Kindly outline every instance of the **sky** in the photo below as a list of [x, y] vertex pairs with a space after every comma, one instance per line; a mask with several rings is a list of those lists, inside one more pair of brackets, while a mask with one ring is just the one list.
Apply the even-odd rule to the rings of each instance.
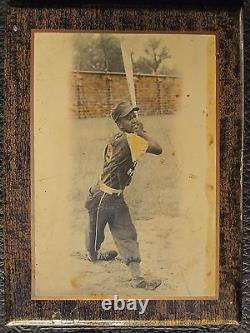
[[[170, 70], [175, 69], [182, 75], [183, 69], [182, 67], [183, 59], [185, 56], [185, 50], [188, 48], [196, 47], [197, 40], [207, 39], [207, 35], [189, 34], [182, 33], [180, 34], [172, 33], [174, 34], [158, 33], [159, 34], [151, 33], [142, 33], [138, 34], [134, 33], [121, 33], [123, 34], [116, 33], [114, 34], [112, 33], [110, 34], [124, 41], [126, 44], [129, 51], [133, 52], [134, 60], [136, 60], [144, 54], [144, 48], [148, 40], [153, 37], [161, 41], [161, 46], [166, 46], [171, 57], [166, 59], [161, 63], [166, 65]], [[88, 39], [90, 35], [98, 37], [101, 33], [83, 33]], [[195, 62], [195, 56], [194, 59]]]

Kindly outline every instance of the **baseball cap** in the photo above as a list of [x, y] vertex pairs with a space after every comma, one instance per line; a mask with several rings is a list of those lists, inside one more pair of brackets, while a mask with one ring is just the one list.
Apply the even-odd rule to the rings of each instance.
[[133, 106], [130, 102], [124, 101], [119, 103], [118, 103], [114, 109], [113, 109], [111, 114], [114, 121], [117, 122], [118, 119], [124, 117], [130, 113], [131, 111], [135, 111], [139, 110], [139, 107], [135, 106]]

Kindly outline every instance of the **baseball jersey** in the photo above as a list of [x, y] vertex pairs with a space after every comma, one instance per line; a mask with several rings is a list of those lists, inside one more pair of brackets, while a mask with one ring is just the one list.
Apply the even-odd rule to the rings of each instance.
[[122, 190], [130, 184], [137, 162], [145, 153], [148, 147], [148, 142], [144, 139], [136, 134], [130, 133], [120, 132], [114, 136], [105, 148], [104, 155], [104, 163], [103, 172], [101, 176], [101, 180], [108, 186], [115, 189]]

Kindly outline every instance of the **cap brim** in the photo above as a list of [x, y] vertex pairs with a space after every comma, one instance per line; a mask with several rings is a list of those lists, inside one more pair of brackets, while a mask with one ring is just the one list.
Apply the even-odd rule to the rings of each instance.
[[139, 107], [135, 106], [136, 107], [131, 107], [133, 108], [129, 109], [121, 115], [120, 114], [119, 118], [127, 117], [126, 116], [133, 111], [138, 111], [139, 109]]

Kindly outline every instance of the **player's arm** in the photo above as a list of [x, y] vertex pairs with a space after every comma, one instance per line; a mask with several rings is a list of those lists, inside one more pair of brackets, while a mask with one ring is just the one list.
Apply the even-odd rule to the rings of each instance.
[[140, 122], [137, 123], [134, 129], [134, 133], [146, 140], [148, 143], [148, 147], [146, 151], [148, 153], [159, 155], [162, 153], [162, 149], [161, 147], [156, 140], [155, 140], [146, 133], [143, 128], [143, 124]]
[[162, 153], [162, 149], [160, 145], [159, 145], [157, 141], [156, 141], [151, 137], [144, 131], [145, 132], [140, 133], [140, 136], [145, 139], [148, 143], [148, 147], [146, 151], [148, 153], [154, 154], [156, 155], [160, 155]]

